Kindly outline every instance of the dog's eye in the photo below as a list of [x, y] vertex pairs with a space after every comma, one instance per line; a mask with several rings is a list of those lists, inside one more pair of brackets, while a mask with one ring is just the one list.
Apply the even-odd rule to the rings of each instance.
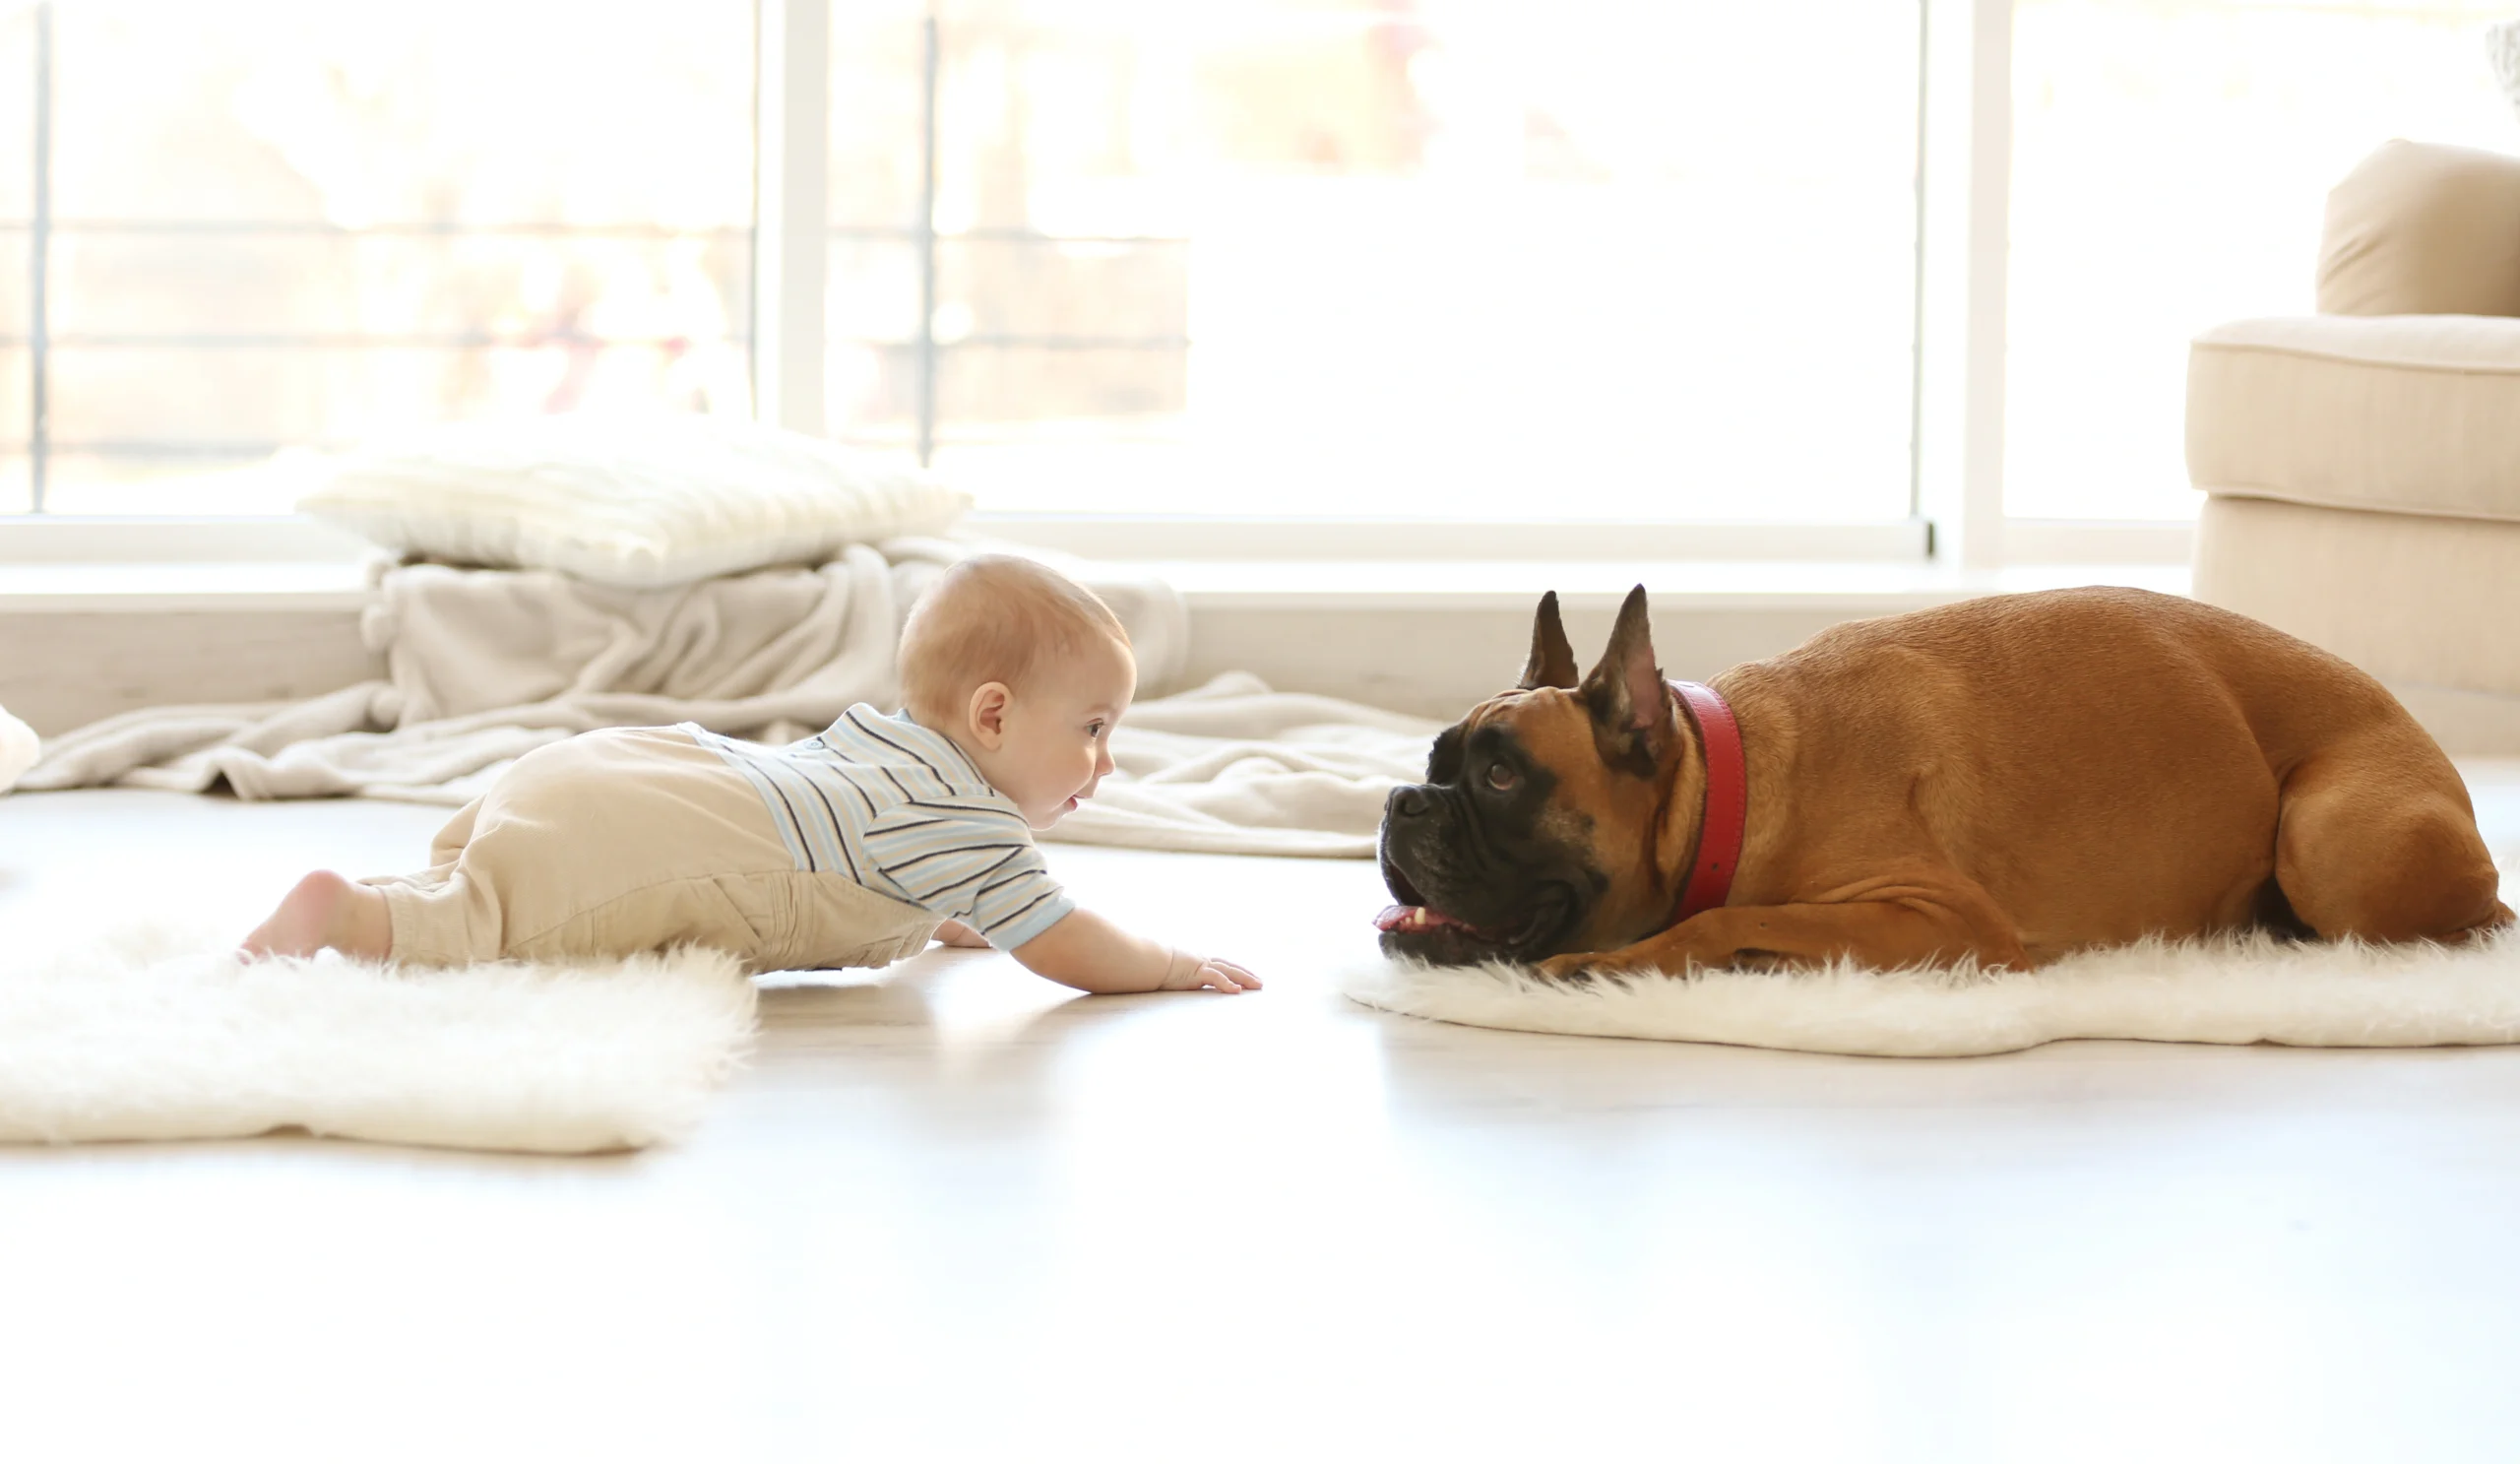
[[1489, 764], [1484, 776], [1486, 784], [1490, 789], [1500, 792], [1510, 791], [1519, 781], [1516, 771], [1502, 762]]

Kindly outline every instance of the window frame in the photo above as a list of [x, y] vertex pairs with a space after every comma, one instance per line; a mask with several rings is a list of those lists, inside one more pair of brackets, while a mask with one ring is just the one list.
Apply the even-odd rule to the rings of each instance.
[[[2185, 521], [2077, 522], [2008, 518], [2003, 505], [2007, 248], [2012, 114], [2012, 0], [1920, 0], [1916, 276], [1911, 414], [1911, 513], [1891, 521], [1807, 523], [1359, 521], [1289, 518], [1011, 513], [977, 515], [973, 528], [994, 537], [1101, 557], [1146, 559], [1495, 559], [1882, 561], [1981, 572], [2018, 563], [2174, 563], [2187, 560], [2194, 531]], [[825, 306], [830, 229], [827, 175], [832, 0], [755, 0], [757, 132], [751, 353], [756, 417], [819, 436], [824, 432]], [[0, 561], [305, 558], [338, 555], [344, 538], [298, 518], [77, 518], [40, 512], [0, 515]], [[935, 21], [927, 21], [926, 196], [933, 205]], [[923, 293], [933, 296], [933, 244], [932, 206], [927, 226], [903, 230], [905, 240], [924, 245]], [[935, 344], [920, 331], [921, 373], [933, 377]], [[931, 408], [921, 408], [921, 455], [932, 445]]]

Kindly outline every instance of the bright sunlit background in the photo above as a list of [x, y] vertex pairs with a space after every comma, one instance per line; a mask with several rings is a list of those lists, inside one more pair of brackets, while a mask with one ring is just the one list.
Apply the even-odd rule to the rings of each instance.
[[[833, 9], [827, 425], [842, 440], [913, 456], [925, 428], [937, 468], [1000, 510], [1837, 522], [1909, 513], [1920, 20], [1916, 0], [1251, 0], [1192, 5], [1146, 0], [901, 0]], [[46, 511], [236, 513], [284, 509], [245, 468], [280, 449], [436, 420], [629, 405], [749, 414], [754, 7], [725, 0], [591, 7], [573, 0], [370, 5], [58, 0], [51, 8], [50, 195], [43, 230], [45, 441], [33, 434], [36, 5], [0, 1], [0, 513], [29, 509], [40, 450]], [[2492, 84], [2479, 34], [2508, 4], [2021, 0], [2017, 8], [2006, 508], [2028, 517], [2167, 518], [2193, 514], [2179, 455], [2185, 340], [2217, 320], [2308, 310], [2322, 195], [2360, 156], [2393, 135], [2520, 151], [2520, 126]], [[937, 23], [933, 375], [919, 369], [925, 17]]]
[[2187, 486], [2182, 448], [2186, 344], [2214, 324], [2245, 317], [2311, 314], [2325, 192], [2368, 153], [2394, 136], [2520, 154], [2520, 122], [2494, 83], [2481, 34], [2488, 24], [2520, 16], [2511, 0], [2016, 0], [2005, 507], [2020, 517], [2191, 518], [2203, 499]]
[[[999, 507], [1170, 511], [1641, 518], [1890, 518], [1907, 512], [1918, 17], [1913, 3], [1838, 0], [1789, 7], [1578, 0], [1547, 6], [1427, 0], [1427, 4], [959, 6], [941, 32], [939, 228], [949, 233], [1024, 230], [1139, 243], [970, 244], [945, 254], [938, 466]], [[847, 224], [899, 223], [905, 190], [885, 159], [916, 159], [914, 113], [842, 117], [834, 217]], [[843, 345], [831, 370], [835, 430], [853, 441], [898, 442], [909, 429], [899, 351]], [[834, 260], [848, 302], [836, 335], [896, 339], [915, 325], [914, 280], [871, 247]], [[890, 33], [837, 38], [842, 67], [917, 53], [909, 17]], [[990, 344], [1023, 335], [1066, 338], [1056, 346]], [[848, 98], [871, 79], [841, 75], [834, 95]]]

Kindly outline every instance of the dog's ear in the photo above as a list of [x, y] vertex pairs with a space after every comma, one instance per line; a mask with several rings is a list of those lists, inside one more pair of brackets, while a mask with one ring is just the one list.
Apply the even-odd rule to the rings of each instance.
[[1639, 584], [1623, 602], [1603, 658], [1581, 684], [1580, 694], [1592, 712], [1597, 741], [1608, 765], [1651, 780], [1677, 741], [1675, 711], [1652, 645], [1646, 591]]
[[1529, 690], [1544, 687], [1571, 688], [1577, 685], [1578, 678], [1573, 652], [1563, 628], [1556, 594], [1552, 591], [1544, 594], [1537, 610], [1531, 648], [1518, 689]]

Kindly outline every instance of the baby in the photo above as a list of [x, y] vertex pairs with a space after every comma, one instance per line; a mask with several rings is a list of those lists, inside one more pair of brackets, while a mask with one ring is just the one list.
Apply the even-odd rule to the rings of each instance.
[[242, 945], [248, 955], [307, 955], [321, 949], [413, 965], [615, 956], [696, 943], [736, 953], [754, 971], [888, 965], [939, 938], [952, 945], [1000, 947], [1038, 975], [1092, 992], [1258, 988], [1260, 981], [1236, 963], [1161, 946], [1076, 906], [1051, 877], [1031, 836], [1079, 806], [1112, 768], [1108, 734], [1135, 693], [1136, 668], [1124, 628], [1097, 597], [1053, 570], [1021, 558], [987, 554], [954, 565], [912, 611], [901, 640], [906, 710], [893, 717], [856, 704], [821, 734], [781, 748], [734, 740], [690, 725], [590, 732], [529, 753], [437, 834], [427, 871], [352, 882], [326, 870], [307, 875]]

